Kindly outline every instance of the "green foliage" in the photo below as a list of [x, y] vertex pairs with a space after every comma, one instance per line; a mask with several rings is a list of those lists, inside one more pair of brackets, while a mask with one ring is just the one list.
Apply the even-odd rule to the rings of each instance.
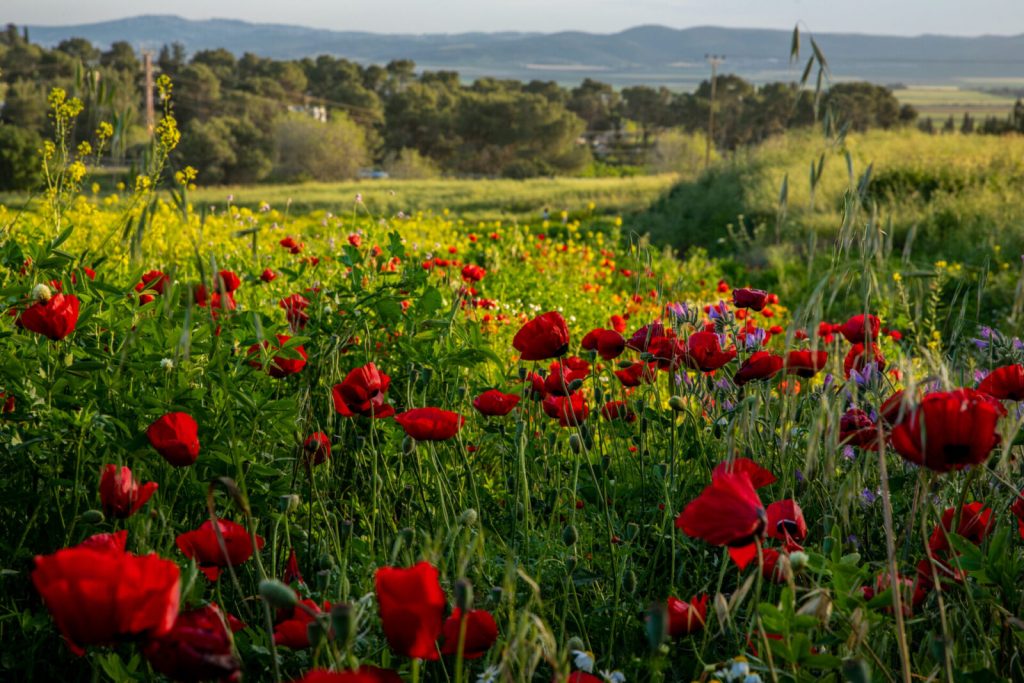
[[272, 136], [275, 146], [273, 174], [275, 178], [290, 181], [333, 181], [354, 178], [367, 161], [364, 131], [343, 114], [336, 115], [327, 122], [316, 120], [305, 114], [292, 114], [278, 120], [274, 125]]
[[0, 124], [0, 190], [31, 190], [38, 189], [41, 183], [41, 162], [39, 153], [42, 143], [41, 138], [30, 129], [24, 129], [9, 125]]

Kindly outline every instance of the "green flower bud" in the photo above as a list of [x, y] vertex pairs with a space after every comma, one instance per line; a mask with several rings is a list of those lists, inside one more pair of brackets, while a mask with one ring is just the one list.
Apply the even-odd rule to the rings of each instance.
[[290, 588], [281, 582], [275, 579], [265, 579], [260, 582], [259, 587], [259, 594], [271, 607], [284, 610], [294, 608], [298, 601], [296, 593]]
[[574, 525], [567, 525], [563, 531], [562, 538], [563, 542], [566, 546], [570, 547], [576, 544], [578, 540], [578, 532]]
[[91, 509], [83, 512], [80, 516], [81, 521], [86, 524], [100, 524], [105, 520], [105, 516], [100, 510]]
[[678, 395], [674, 395], [669, 399], [668, 403], [671, 409], [678, 412], [686, 409], [686, 403], [684, 398]]

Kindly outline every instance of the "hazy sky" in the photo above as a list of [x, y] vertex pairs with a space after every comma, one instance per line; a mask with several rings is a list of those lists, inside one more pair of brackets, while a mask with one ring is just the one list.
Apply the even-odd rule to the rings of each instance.
[[286, 2], [279, 0], [132, 0], [0, 0], [0, 23], [41, 24], [45, 25], [86, 23], [142, 14], [176, 14], [190, 18], [224, 17], [259, 22], [285, 23], [342, 30], [406, 33], [519, 30], [544, 32], [571, 29], [599, 32], [612, 32], [641, 24], [655, 23], [675, 27], [710, 25], [791, 29], [798, 20], [817, 33], [841, 31], [909, 35], [936, 33], [962, 35], [1024, 33], [1024, 0], [293, 0]]

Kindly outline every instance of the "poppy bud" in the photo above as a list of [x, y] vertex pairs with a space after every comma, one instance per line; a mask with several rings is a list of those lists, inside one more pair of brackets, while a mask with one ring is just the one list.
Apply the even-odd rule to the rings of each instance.
[[472, 609], [473, 601], [473, 591], [471, 582], [466, 579], [458, 579], [455, 584], [455, 601], [456, 607], [465, 613]]
[[319, 644], [326, 634], [322, 625], [318, 619], [309, 622], [306, 626], [307, 637], [311, 648], [316, 648]]
[[323, 553], [318, 559], [318, 565], [321, 570], [329, 570], [334, 567], [335, 563], [333, 556], [328, 553]]
[[654, 361], [655, 357], [651, 352], [646, 351], [640, 353], [640, 360], [644, 362], [649, 362]]
[[259, 594], [270, 606], [276, 609], [287, 610], [294, 608], [298, 600], [294, 591], [290, 588], [279, 581], [274, 579], [265, 579], [260, 582], [259, 587]]
[[416, 440], [410, 436], [406, 436], [402, 442], [402, 450], [405, 455], [413, 455], [416, 450]]
[[298, 509], [301, 504], [301, 498], [296, 494], [287, 494], [279, 497], [278, 507], [280, 512], [285, 513], [289, 513]]
[[622, 587], [625, 592], [629, 594], [634, 593], [637, 587], [637, 577], [634, 571], [628, 569], [623, 576], [622, 583]]
[[476, 510], [472, 508], [464, 510], [461, 519], [462, 524], [467, 527], [475, 525], [478, 519], [478, 514]]
[[577, 391], [581, 387], [583, 383], [583, 379], [577, 378], [569, 382], [568, 387], [570, 393]]
[[575, 545], [578, 540], [578, 532], [574, 525], [569, 525], [564, 528], [562, 536], [563, 543], [567, 546], [571, 547], [571, 546]]
[[574, 433], [570, 435], [569, 440], [569, 444], [571, 449], [575, 454], [579, 454], [582, 450], [582, 441], [579, 436], [580, 435]]
[[796, 551], [789, 554], [789, 561], [793, 571], [798, 572], [808, 565], [809, 557], [805, 552], [800, 551]]
[[348, 603], [341, 603], [335, 605], [331, 608], [330, 615], [332, 630], [344, 650], [353, 639], [356, 631], [356, 620], [353, 607]]
[[685, 400], [681, 396], [675, 395], [669, 398], [668, 403], [671, 409], [678, 412], [684, 410], [686, 406]]
[[52, 293], [49, 287], [45, 284], [40, 283], [34, 286], [31, 295], [32, 299], [44, 302], [49, 301], [52, 297]]
[[82, 513], [80, 517], [81, 521], [87, 524], [100, 524], [105, 520], [105, 516], [100, 510], [90, 509]]

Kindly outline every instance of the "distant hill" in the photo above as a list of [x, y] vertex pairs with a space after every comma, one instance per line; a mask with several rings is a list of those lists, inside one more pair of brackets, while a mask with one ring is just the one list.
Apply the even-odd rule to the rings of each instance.
[[[641, 26], [612, 34], [565, 32], [548, 34], [526, 33], [476, 33], [409, 35], [338, 31], [220, 19], [196, 21], [163, 15], [136, 17], [84, 25], [28, 27], [31, 40], [50, 47], [69, 37], [83, 37], [102, 47], [123, 39], [141, 49], [157, 49], [164, 44], [179, 41], [190, 51], [223, 47], [238, 55], [249, 52], [272, 58], [299, 58], [327, 53], [365, 63], [382, 63], [401, 58], [413, 59], [421, 69], [455, 69], [468, 78], [488, 76], [526, 80], [537, 79], [574, 83], [589, 77], [620, 85], [643, 83], [689, 88], [707, 76], [706, 52], [727, 55], [725, 70], [757, 82], [798, 78], [800, 68], [789, 65], [790, 31], [701, 27], [674, 29], [661, 26]], [[898, 83], [944, 85], [967, 84], [1024, 85], [1024, 35], [960, 37], [929, 35], [902, 37], [853, 34], [817, 34], [817, 39], [837, 79], [863, 79], [886, 84]]]

